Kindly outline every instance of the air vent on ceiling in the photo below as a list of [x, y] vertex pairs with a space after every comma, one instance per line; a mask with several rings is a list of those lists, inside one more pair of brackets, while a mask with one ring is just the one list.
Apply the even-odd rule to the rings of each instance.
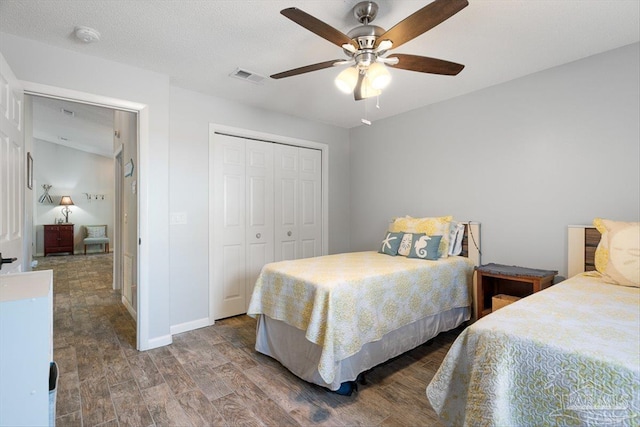
[[247, 81], [256, 84], [261, 84], [265, 77], [255, 73], [243, 69], [237, 68], [229, 75], [232, 77]]
[[73, 111], [65, 109], [66, 108], [61, 108], [60, 111], [61, 111], [63, 115], [70, 117], [74, 117], [75, 115], [75, 113]]

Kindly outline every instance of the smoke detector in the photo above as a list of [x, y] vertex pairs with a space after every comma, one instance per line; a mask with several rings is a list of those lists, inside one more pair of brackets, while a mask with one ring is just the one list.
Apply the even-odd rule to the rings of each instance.
[[92, 43], [100, 40], [100, 33], [96, 30], [92, 28], [84, 26], [75, 27], [75, 36], [80, 40], [85, 43]]

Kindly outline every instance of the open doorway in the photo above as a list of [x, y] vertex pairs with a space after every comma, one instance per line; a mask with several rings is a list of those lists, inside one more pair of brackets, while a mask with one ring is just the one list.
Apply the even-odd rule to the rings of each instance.
[[[33, 231], [32, 247], [34, 256], [82, 256], [94, 254], [113, 258], [113, 288], [122, 294], [122, 302], [133, 319], [137, 322], [137, 259], [138, 223], [137, 178], [138, 129], [136, 113], [59, 98], [28, 95], [31, 101], [34, 170]], [[47, 227], [52, 225], [60, 225], [72, 231], [72, 245], [51, 249], [52, 239], [47, 240]], [[73, 204], [65, 207], [59, 205], [63, 196], [68, 196]]]

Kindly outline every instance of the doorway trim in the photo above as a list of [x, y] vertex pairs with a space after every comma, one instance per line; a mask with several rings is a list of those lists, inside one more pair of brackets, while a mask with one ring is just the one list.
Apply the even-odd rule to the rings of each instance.
[[[122, 237], [122, 222], [121, 220], [122, 204], [123, 162], [123, 158], [122, 158], [124, 146], [121, 142], [114, 152], [115, 190], [115, 198], [114, 196], [115, 206], [114, 219], [116, 236]], [[114, 259], [114, 275], [113, 290], [123, 290], [122, 275], [123, 270], [122, 261], [122, 256], [119, 256], [118, 259]], [[121, 255], [123, 246], [121, 237], [114, 242], [114, 251]]]
[[[25, 95], [31, 95], [57, 98], [114, 109], [123, 110], [137, 113], [138, 145], [138, 182], [148, 182], [148, 176], [147, 159], [140, 154], [147, 153], [149, 149], [149, 110], [147, 105], [130, 101], [84, 92], [26, 81], [21, 81]], [[143, 268], [138, 268], [138, 300], [136, 330], [136, 349], [141, 350], [149, 349], [149, 291], [148, 276]], [[144, 186], [138, 185], [138, 234], [140, 241], [148, 241], [148, 228], [143, 225], [147, 222], [141, 220], [142, 213], [148, 211], [148, 197]], [[138, 265], [142, 266], [149, 265], [149, 254], [148, 245], [138, 245], [137, 249]]]

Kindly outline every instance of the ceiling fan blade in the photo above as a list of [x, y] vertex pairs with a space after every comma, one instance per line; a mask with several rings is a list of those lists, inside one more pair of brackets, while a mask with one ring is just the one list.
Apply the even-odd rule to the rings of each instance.
[[319, 70], [332, 67], [335, 64], [341, 65], [342, 61], [341, 59], [336, 59], [327, 61], [310, 65], [297, 68], [286, 71], [271, 75], [270, 77], [274, 79], [278, 79], [297, 75]]
[[468, 5], [468, 0], [436, 0], [409, 16], [381, 35], [376, 41], [376, 47], [382, 40], [390, 40], [393, 44], [394, 49], [431, 29], [452, 16]]
[[396, 65], [390, 63], [387, 65], [397, 68], [426, 73], [446, 75], [457, 75], [465, 66], [461, 64], [439, 59], [421, 56], [406, 54], [394, 54], [390, 57], [397, 57], [399, 61]]
[[353, 41], [345, 34], [303, 11], [294, 7], [282, 9], [281, 14], [285, 16], [308, 30], [340, 47], [345, 44], [350, 44], [357, 48]]

